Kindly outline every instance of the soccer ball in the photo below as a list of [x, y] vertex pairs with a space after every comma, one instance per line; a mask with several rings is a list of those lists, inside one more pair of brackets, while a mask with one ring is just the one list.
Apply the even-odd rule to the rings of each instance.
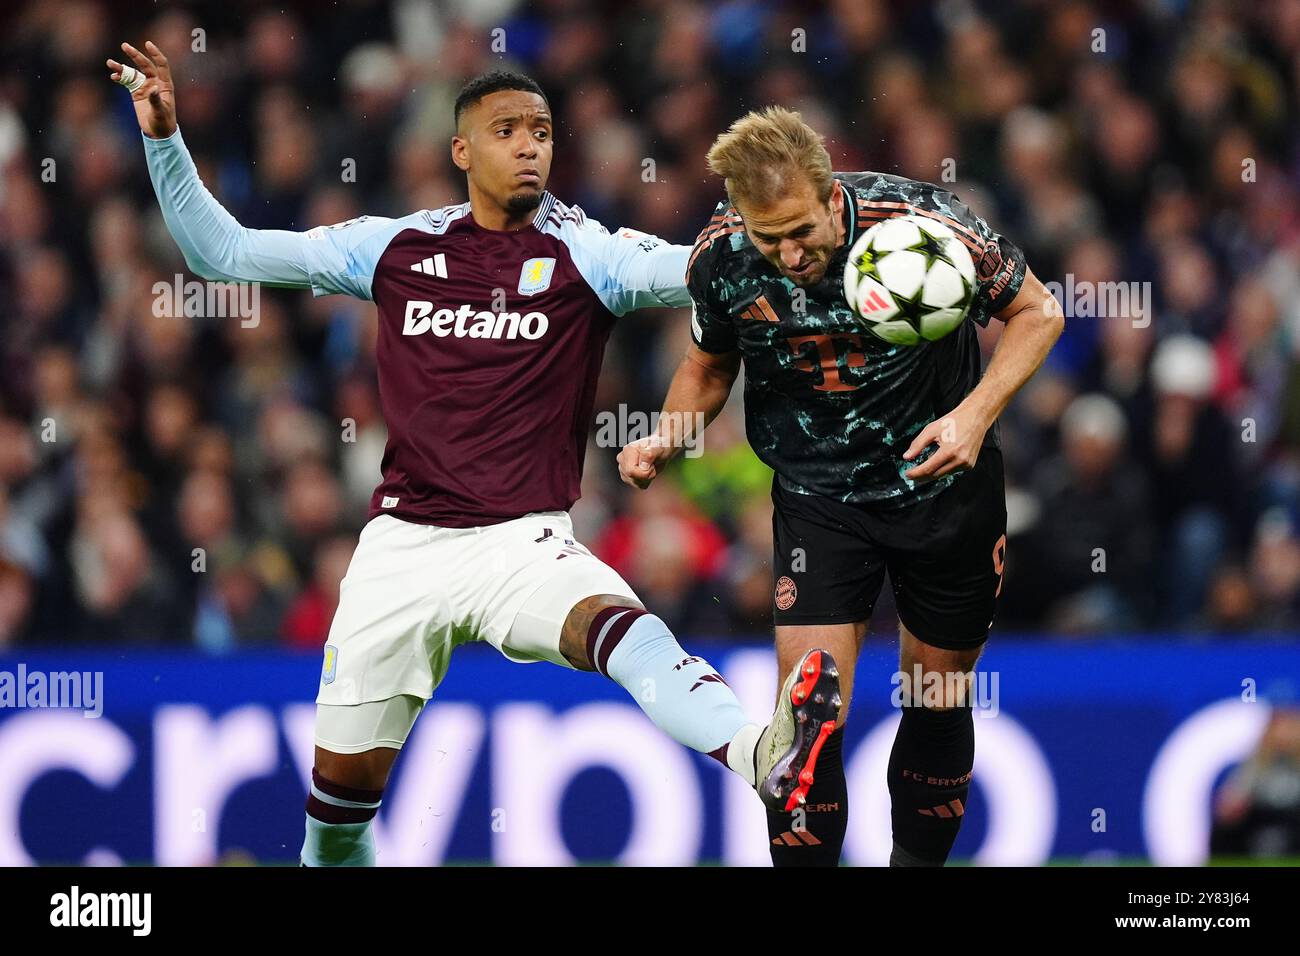
[[898, 345], [914, 345], [944, 337], [956, 329], [968, 314], [975, 290], [975, 265], [966, 247], [949, 227], [929, 217], [913, 215], [890, 218], [871, 227], [854, 243], [845, 266], [844, 287], [846, 299], [867, 328], [883, 340]]

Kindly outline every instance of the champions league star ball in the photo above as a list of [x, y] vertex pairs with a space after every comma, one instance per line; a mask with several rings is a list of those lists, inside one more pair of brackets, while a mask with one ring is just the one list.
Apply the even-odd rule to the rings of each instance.
[[853, 244], [845, 268], [844, 285], [845, 297], [865, 326], [882, 339], [896, 345], [914, 345], [944, 337], [957, 328], [966, 317], [975, 293], [975, 266], [969, 251], [950, 228], [931, 218], [915, 215], [890, 218], [871, 227]]

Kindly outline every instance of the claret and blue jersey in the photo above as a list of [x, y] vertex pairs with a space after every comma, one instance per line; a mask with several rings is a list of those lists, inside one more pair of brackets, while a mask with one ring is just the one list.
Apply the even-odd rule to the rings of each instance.
[[380, 400], [389, 435], [370, 516], [384, 512], [414, 522], [460, 527], [494, 524], [534, 512], [567, 510], [579, 498], [582, 466], [604, 347], [616, 317], [645, 306], [689, 306], [684, 280], [690, 250], [628, 228], [612, 232], [546, 192], [530, 226], [514, 231], [489, 230], [475, 223], [468, 202], [396, 218], [364, 217], [303, 232], [245, 229], [204, 188], [178, 130], [166, 139], [144, 138], [149, 169], [166, 222], [192, 271], [205, 278], [310, 289], [317, 295], [341, 293], [376, 302], [379, 324], [377, 350]]

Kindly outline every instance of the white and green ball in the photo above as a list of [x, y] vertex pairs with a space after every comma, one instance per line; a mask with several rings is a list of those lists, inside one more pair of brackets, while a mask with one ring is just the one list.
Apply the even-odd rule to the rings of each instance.
[[858, 317], [876, 336], [895, 345], [914, 345], [939, 339], [953, 332], [966, 318], [975, 292], [975, 266], [969, 251], [948, 226], [928, 217], [913, 215], [890, 218], [871, 227], [854, 243], [845, 266], [844, 285], [846, 299]]

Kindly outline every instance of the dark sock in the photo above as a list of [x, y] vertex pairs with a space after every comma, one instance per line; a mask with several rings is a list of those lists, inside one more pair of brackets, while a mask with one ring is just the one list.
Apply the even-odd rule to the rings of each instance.
[[774, 867], [832, 867], [838, 865], [846, 831], [848, 810], [847, 787], [842, 758], [843, 727], [838, 727], [825, 739], [814, 770], [814, 782], [807, 795], [807, 801], [802, 815], [796, 811], [789, 813], [767, 812], [771, 856]]
[[920, 707], [903, 707], [901, 720], [888, 765], [888, 788], [890, 793], [894, 843], [890, 866], [941, 866], [946, 862], [961, 825], [969, 792], [974, 753], [973, 713], [970, 706], [948, 710], [937, 710]]

